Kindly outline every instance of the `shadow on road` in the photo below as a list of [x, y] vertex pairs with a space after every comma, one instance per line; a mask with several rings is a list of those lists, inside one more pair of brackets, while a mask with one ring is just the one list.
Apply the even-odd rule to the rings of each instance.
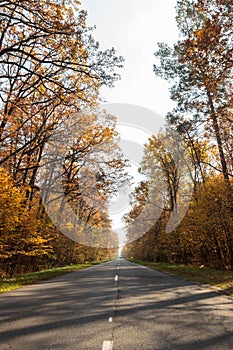
[[[114, 276], [116, 272], [116, 266], [114, 262], [97, 267], [76, 272], [20, 290], [4, 294], [0, 299], [1, 310], [0, 325], [1, 330], [0, 339], [0, 349], [10, 349], [5, 345], [14, 344], [22, 344], [16, 349], [80, 349], [98, 349], [94, 340], [98, 337], [103, 338], [111, 326], [107, 321], [110, 316], [115, 315], [114, 324], [114, 349], [147, 349], [156, 350], [175, 349], [179, 350], [200, 349], [233, 349], [233, 343], [232, 323], [233, 319], [233, 303], [230, 298], [221, 295], [214, 291], [204, 289], [196, 285], [175, 277], [123, 261], [119, 272], [119, 283], [114, 282]], [[120, 298], [116, 300], [117, 291]], [[50, 343], [50, 347], [45, 346]]]

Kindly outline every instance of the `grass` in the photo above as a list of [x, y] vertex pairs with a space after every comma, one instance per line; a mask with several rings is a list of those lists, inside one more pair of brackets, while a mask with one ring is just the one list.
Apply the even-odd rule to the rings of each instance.
[[106, 262], [107, 260], [106, 261], [90, 262], [83, 264], [81, 264], [50, 269], [32, 273], [19, 275], [14, 277], [8, 278], [0, 278], [0, 293], [2, 293], [13, 290], [42, 281], [49, 280], [49, 279], [63, 275], [67, 273], [73, 272], [82, 269]]
[[[161, 263], [157, 263], [134, 260], [130, 260], [132, 261], [162, 272], [167, 272], [190, 281], [196, 282], [209, 285], [215, 287], [219, 289], [224, 293], [232, 297], [233, 297], [233, 271], [229, 270], [219, 270], [207, 268], [199, 267], [192, 267], [184, 265], [177, 265]], [[42, 281], [48, 280], [52, 278], [60, 276], [64, 274], [72, 272], [105, 262], [106, 261], [100, 261], [96, 262], [93, 262], [57, 268], [54, 268], [37, 272], [26, 274], [21, 275], [10, 278], [0, 278], [0, 293], [2, 293], [13, 290]]]
[[233, 270], [219, 270], [201, 267], [192, 267], [184, 265], [176, 265], [164, 263], [157, 263], [141, 261], [131, 260], [132, 261], [162, 272], [167, 272], [169, 273], [185, 279], [189, 281], [196, 282], [209, 285], [218, 289], [229, 296], [233, 297]]

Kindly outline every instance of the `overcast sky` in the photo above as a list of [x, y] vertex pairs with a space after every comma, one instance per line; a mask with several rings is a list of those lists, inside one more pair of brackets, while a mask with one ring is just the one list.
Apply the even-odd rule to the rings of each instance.
[[82, 0], [82, 6], [88, 13], [88, 26], [96, 25], [97, 27], [94, 34], [95, 38], [99, 41], [103, 49], [114, 47], [121, 56], [125, 57], [124, 68], [120, 70], [121, 79], [111, 91], [104, 89], [103, 94], [108, 102], [133, 103], [151, 109], [159, 114], [163, 116], [173, 107], [169, 97], [168, 84], [161, 79], [156, 77], [153, 72], [153, 65], [155, 61], [154, 53], [157, 47], [157, 42], [166, 42], [172, 44], [178, 39], [178, 32], [175, 20], [175, 10], [176, 0], [144, 0], [144, 2], [137, 0]]

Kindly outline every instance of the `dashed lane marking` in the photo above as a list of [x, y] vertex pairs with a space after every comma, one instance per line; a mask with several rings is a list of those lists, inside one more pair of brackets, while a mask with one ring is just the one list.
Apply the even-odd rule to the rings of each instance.
[[113, 341], [104, 341], [103, 344], [102, 350], [112, 350], [113, 348]]
[[113, 322], [113, 318], [111, 316], [109, 319], [110, 324], [111, 323]]
[[115, 276], [115, 281], [118, 281], [118, 275]]

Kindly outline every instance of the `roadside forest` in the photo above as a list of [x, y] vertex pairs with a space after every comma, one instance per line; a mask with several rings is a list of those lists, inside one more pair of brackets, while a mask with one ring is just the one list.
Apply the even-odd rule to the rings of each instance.
[[[44, 156], [48, 151], [50, 140], [63, 125], [76, 125], [77, 134], [67, 147], [63, 172], [63, 184], [64, 192], [73, 210], [81, 216], [80, 233], [86, 224], [99, 228], [112, 228], [106, 207], [101, 210], [88, 206], [82, 196], [82, 192], [79, 186], [79, 174], [85, 166], [85, 159], [91, 155], [96, 168], [95, 186], [104, 203], [110, 194], [116, 190], [116, 184], [122, 181], [125, 163], [116, 147], [111, 147], [107, 157], [98, 158], [97, 147], [102, 153], [108, 144], [116, 145], [118, 138], [115, 128], [115, 118], [109, 115], [99, 116], [95, 109], [99, 102], [99, 95], [102, 85], [112, 87], [119, 77], [115, 72], [115, 68], [121, 68], [123, 59], [117, 56], [114, 48], [102, 51], [92, 35], [93, 29], [86, 26], [87, 13], [80, 9], [80, 3], [75, 0], [62, 1], [54, 0], [29, 0], [23, 1], [9, 0], [0, 0], [0, 7], [0, 273], [3, 277], [53, 267], [111, 258], [116, 254], [115, 249], [107, 249], [82, 245], [69, 239], [57, 230], [44, 210], [40, 196], [41, 168], [46, 165]], [[110, 230], [110, 241], [117, 241], [116, 234]]]
[[[128, 242], [124, 249], [124, 255], [129, 258], [158, 262], [186, 264], [227, 269], [233, 269], [233, 74], [233, 5], [231, 0], [179, 0], [176, 7], [177, 15], [176, 20], [180, 35], [179, 40], [172, 48], [165, 43], [159, 43], [155, 56], [154, 71], [155, 75], [169, 82], [171, 99], [175, 102], [175, 108], [166, 114], [168, 129], [177, 131], [185, 144], [189, 154], [191, 167], [190, 172], [193, 185], [193, 193], [187, 213], [179, 225], [171, 232], [167, 232], [166, 227], [170, 218], [176, 207], [177, 203], [183, 201], [181, 188], [183, 175], [177, 168], [169, 148], [161, 140], [161, 135], [156, 135], [150, 138], [144, 148], [144, 157], [140, 170], [143, 174], [147, 174], [147, 180], [140, 183], [132, 194], [131, 203], [131, 209], [124, 219], [128, 228], [127, 234]], [[148, 198], [148, 193], [151, 186], [157, 187], [154, 178], [158, 169], [163, 171], [164, 193], [165, 204], [157, 222], [151, 222], [151, 227], [145, 235], [133, 242], [134, 232], [131, 225], [142, 211]], [[141, 218], [142, 224], [145, 219], [142, 214]]]

